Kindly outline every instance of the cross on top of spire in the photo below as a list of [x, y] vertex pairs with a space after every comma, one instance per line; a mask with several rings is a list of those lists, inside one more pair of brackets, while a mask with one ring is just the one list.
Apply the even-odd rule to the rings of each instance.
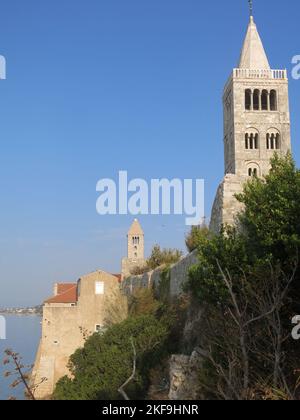
[[253, 0], [248, 0], [250, 13], [250, 16], [253, 17]]

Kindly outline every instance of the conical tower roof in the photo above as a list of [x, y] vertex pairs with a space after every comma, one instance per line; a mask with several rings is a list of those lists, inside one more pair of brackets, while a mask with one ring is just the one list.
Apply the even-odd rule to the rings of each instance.
[[128, 232], [128, 235], [143, 235], [144, 233], [142, 228], [138, 220], [136, 219], [135, 219], [130, 228]]
[[246, 36], [242, 50], [240, 59], [239, 68], [244, 69], [263, 70], [263, 69], [267, 70], [271, 69], [269, 63], [264, 47], [256, 26], [253, 16], [251, 15]]

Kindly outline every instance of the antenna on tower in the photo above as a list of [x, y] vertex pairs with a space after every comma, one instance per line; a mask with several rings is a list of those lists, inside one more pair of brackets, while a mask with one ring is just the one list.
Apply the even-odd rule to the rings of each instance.
[[248, 0], [249, 6], [250, 16], [253, 17], [253, 0]]

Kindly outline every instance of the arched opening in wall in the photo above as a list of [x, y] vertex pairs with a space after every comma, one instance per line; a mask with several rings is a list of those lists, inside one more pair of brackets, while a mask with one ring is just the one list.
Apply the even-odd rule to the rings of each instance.
[[275, 144], [276, 150], [280, 150], [281, 146], [280, 145], [280, 136], [278, 132], [276, 135]]
[[258, 177], [260, 174], [260, 170], [259, 165], [255, 163], [252, 163], [248, 165], [247, 173], [249, 177]]
[[257, 130], [253, 128], [252, 129], [248, 129], [246, 133], [245, 134], [245, 148], [246, 150], [250, 150], [259, 149], [259, 134]]
[[275, 90], [271, 90], [270, 95], [270, 110], [273, 111], [277, 111], [277, 92]]
[[255, 110], [259, 110], [260, 108], [260, 91], [256, 89], [255, 91], [254, 89], [253, 100], [253, 109]]
[[262, 92], [261, 99], [262, 110], [267, 111], [268, 109], [268, 92], [267, 90], [263, 90]]
[[245, 92], [245, 109], [247, 110], [251, 110], [251, 99], [252, 93], [250, 89], [247, 89]]
[[270, 135], [271, 134], [267, 133], [266, 138], [266, 148], [269, 149], [270, 147], [269, 148], [270, 142]]
[[258, 172], [257, 168], [249, 168], [248, 171], [248, 176], [251, 177], [256, 177], [258, 176]]
[[269, 129], [266, 136], [266, 145], [268, 150], [280, 150], [281, 148], [281, 137], [279, 131], [275, 129]]
[[249, 136], [247, 132], [245, 135], [245, 149], [249, 149]]
[[253, 148], [253, 134], [251, 133], [249, 134], [248, 135], [248, 149], [252, 150]]

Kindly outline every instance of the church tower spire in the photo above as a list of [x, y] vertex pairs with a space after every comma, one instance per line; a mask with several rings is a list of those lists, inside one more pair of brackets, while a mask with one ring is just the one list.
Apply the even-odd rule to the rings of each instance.
[[128, 259], [135, 260], [143, 260], [144, 258], [144, 233], [142, 228], [138, 220], [139, 219], [135, 219], [132, 224], [128, 232], [127, 238], [128, 250]]
[[286, 70], [272, 70], [269, 63], [264, 47], [252, 15], [251, 15], [240, 58], [239, 67], [234, 69], [228, 81], [225, 86], [223, 98], [224, 110], [224, 139], [225, 161], [225, 173], [243, 176], [255, 175], [261, 176], [269, 172], [270, 160], [275, 151], [285, 154], [291, 148], [290, 139], [290, 124], [289, 105], [288, 82]]
[[242, 69], [264, 69], [269, 70], [270, 66], [268, 60], [264, 47], [256, 26], [253, 16], [251, 14], [250, 20], [247, 31], [242, 50], [238, 67]]
[[233, 70], [225, 86], [223, 96], [224, 122], [224, 147], [225, 177], [219, 188], [213, 208], [211, 220], [211, 228], [215, 231], [219, 231], [220, 227], [225, 224], [233, 225], [236, 213], [240, 210], [240, 206], [235, 198], [235, 194], [241, 192], [245, 181], [252, 176], [262, 176], [268, 173], [270, 168], [270, 161], [275, 151], [280, 154], [285, 154], [291, 150], [289, 100], [287, 71], [282, 69], [271, 69], [262, 41], [253, 18], [252, 1], [249, 1], [250, 9], [250, 20], [241, 53], [238, 67]]
[[140, 268], [145, 266], [145, 259], [144, 255], [145, 251], [145, 243], [144, 232], [138, 220], [135, 219], [129, 229], [127, 236], [127, 257], [122, 259], [122, 279], [129, 277], [132, 274], [136, 272]]

